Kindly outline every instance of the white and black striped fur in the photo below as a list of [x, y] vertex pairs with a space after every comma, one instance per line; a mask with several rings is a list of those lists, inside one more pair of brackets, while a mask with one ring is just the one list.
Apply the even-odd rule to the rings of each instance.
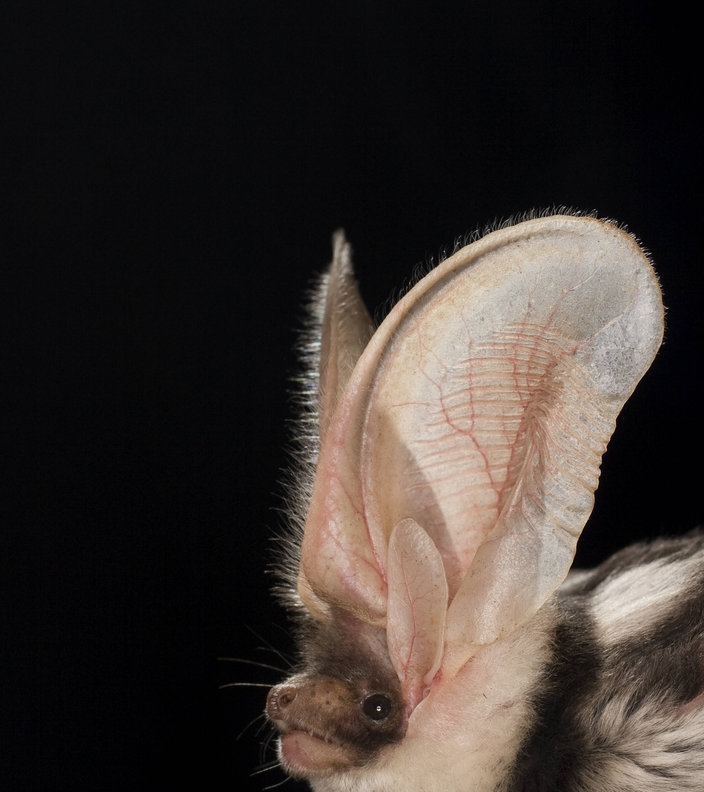
[[628, 546], [592, 571], [572, 573], [558, 593], [552, 658], [546, 667], [535, 696], [536, 725], [523, 746], [516, 765], [516, 780], [506, 788], [514, 792], [674, 792], [678, 790], [702, 790], [704, 782], [704, 534], [699, 531], [681, 537]]

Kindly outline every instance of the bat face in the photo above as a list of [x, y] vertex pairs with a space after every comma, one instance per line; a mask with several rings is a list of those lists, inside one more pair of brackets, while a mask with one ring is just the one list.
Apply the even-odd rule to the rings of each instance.
[[[353, 279], [349, 248], [341, 234], [335, 237], [333, 261], [314, 300], [307, 379], [310, 402], [304, 421], [308, 452], [296, 490], [300, 497], [295, 516], [299, 523], [284, 563], [280, 592], [298, 620], [301, 661], [297, 673], [270, 691], [265, 712], [279, 732], [279, 760], [289, 775], [308, 780], [315, 792], [516, 792], [529, 789], [612, 790], [672, 789], [656, 784], [675, 775], [621, 767], [614, 757], [626, 755], [633, 740], [655, 745], [652, 730], [669, 735], [653, 766], [704, 736], [699, 677], [684, 696], [661, 690], [666, 716], [643, 715], [644, 728], [629, 731], [640, 709], [635, 696], [615, 715], [605, 703], [609, 679], [630, 673], [613, 658], [628, 657], [610, 613], [639, 617], [616, 579], [635, 580], [647, 556], [635, 554], [631, 563], [565, 583], [579, 536], [592, 509], [601, 460], [621, 408], [655, 357], [663, 335], [663, 310], [659, 286], [649, 261], [633, 238], [611, 223], [584, 216], [535, 217], [492, 232], [441, 262], [401, 299], [378, 328], [372, 326]], [[662, 601], [677, 595], [675, 554], [665, 547], [647, 570]], [[704, 550], [694, 545], [688, 592], [697, 604]], [[611, 731], [588, 745], [596, 708], [611, 712]], [[686, 651], [697, 650], [701, 619], [692, 618]], [[582, 745], [587, 762], [569, 748]], [[704, 776], [704, 747], [697, 760]]]
[[292, 776], [305, 777], [341, 772], [366, 765], [384, 748], [402, 740], [407, 731], [408, 719], [398, 679], [388, 659], [384, 630], [367, 626], [340, 612], [328, 625], [309, 623], [301, 642], [305, 648], [305, 670], [270, 690], [266, 706], [267, 714], [281, 732], [280, 757], [284, 767]]

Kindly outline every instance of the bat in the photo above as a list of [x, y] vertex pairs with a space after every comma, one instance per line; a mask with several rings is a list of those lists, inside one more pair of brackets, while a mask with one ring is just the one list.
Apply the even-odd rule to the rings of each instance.
[[649, 257], [630, 233], [616, 223], [568, 211], [505, 224], [455, 251], [418, 281], [375, 328], [358, 292], [348, 242], [340, 231], [333, 238], [333, 258], [313, 298], [303, 380], [306, 404], [300, 430], [301, 453], [291, 494], [292, 526], [280, 560], [277, 593], [292, 616], [300, 658], [290, 677], [268, 690], [265, 713], [277, 733], [277, 758], [287, 775], [307, 781], [315, 792], [636, 792], [704, 789], [704, 537], [699, 531], [627, 547], [592, 570], [571, 570], [577, 542], [593, 508], [601, 461], [620, 411], [659, 351], [665, 316], [659, 283]]

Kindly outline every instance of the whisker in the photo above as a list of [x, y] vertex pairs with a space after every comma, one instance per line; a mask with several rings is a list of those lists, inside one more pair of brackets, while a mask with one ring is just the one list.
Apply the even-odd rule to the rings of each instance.
[[250, 665], [275, 671], [279, 673], [285, 673], [286, 669], [276, 666], [258, 661], [241, 658], [231, 657], [217, 657], [217, 662], [223, 662], [238, 663]]
[[291, 780], [288, 776], [281, 781], [275, 784], [265, 786], [264, 788], [264, 792], [266, 792], [269, 790], [275, 789], [282, 786], [287, 783]]
[[261, 729], [266, 726], [267, 721], [265, 716], [263, 712], [260, 713], [250, 720], [236, 736], [236, 741], [241, 739], [246, 731], [251, 727], [261, 718], [262, 722], [257, 730], [257, 734], [261, 733]]
[[253, 771], [250, 775], [253, 776], [261, 775], [281, 766], [278, 760], [272, 760]]
[[272, 742], [275, 737], [275, 732], [272, 730], [270, 730], [260, 745], [260, 750], [259, 755], [260, 759], [260, 763], [266, 764], [265, 756], [270, 749], [271, 751], [271, 746]]
[[218, 689], [222, 690], [222, 689], [234, 687], [250, 687], [267, 688], [271, 688], [273, 685], [266, 683], [240, 682], [228, 682], [230, 683], [225, 683], [218, 686]]
[[[264, 644], [260, 649], [267, 650], [279, 657], [289, 669], [293, 664], [292, 660], [279, 650], [274, 647], [275, 646], [258, 633], [251, 627], [247, 625], [246, 628], [255, 637]], [[285, 632], [282, 628], [278, 628]], [[289, 637], [286, 631], [287, 638]]]

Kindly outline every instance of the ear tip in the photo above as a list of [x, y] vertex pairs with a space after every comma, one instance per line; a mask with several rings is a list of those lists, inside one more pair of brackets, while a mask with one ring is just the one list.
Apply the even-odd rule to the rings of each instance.
[[345, 279], [350, 277], [353, 273], [352, 256], [352, 250], [344, 229], [338, 228], [332, 233], [332, 249], [333, 253], [329, 271], [336, 277]]
[[349, 250], [350, 245], [344, 228], [337, 228], [332, 235], [332, 242], [333, 252], [335, 257], [345, 249]]

